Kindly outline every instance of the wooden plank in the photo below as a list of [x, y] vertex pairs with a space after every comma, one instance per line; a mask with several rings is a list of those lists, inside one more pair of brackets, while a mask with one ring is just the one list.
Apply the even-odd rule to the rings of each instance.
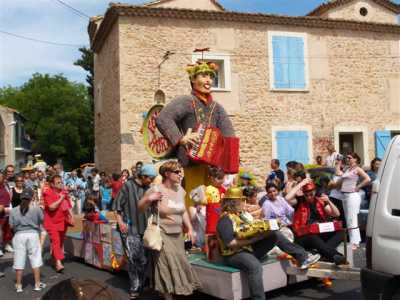
[[[221, 299], [234, 300], [244, 299], [250, 297], [248, 286], [247, 276], [242, 272], [238, 272], [230, 273], [213, 269], [211, 269], [192, 264], [192, 267], [196, 272], [202, 284], [201, 292]], [[287, 286], [287, 276], [279, 262], [272, 263], [263, 265], [263, 277], [264, 291], [266, 292]]]
[[345, 267], [339, 268], [341, 267], [333, 267], [331, 263], [331, 266], [324, 266], [327, 268], [322, 268], [314, 267], [304, 270], [298, 268], [293, 266], [288, 266], [286, 269], [286, 273], [289, 275], [298, 275], [310, 277], [316, 277], [320, 278], [329, 277], [334, 279], [349, 280], [360, 280], [360, 268]]

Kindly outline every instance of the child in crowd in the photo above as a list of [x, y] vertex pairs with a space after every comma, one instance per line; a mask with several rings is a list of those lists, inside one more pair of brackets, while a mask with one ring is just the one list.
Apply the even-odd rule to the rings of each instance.
[[22, 285], [23, 271], [25, 267], [26, 257], [28, 255], [33, 272], [35, 284], [33, 291], [41, 291], [46, 285], [40, 281], [40, 268], [43, 263], [39, 236], [41, 224], [43, 223], [43, 210], [39, 207], [31, 206], [31, 202], [34, 196], [34, 191], [30, 188], [25, 188], [21, 195], [21, 201], [20, 205], [12, 209], [10, 216], [10, 225], [14, 232], [13, 245], [15, 251], [14, 254], [14, 263], [13, 267], [16, 272], [16, 282], [15, 286], [17, 294], [23, 292]]
[[205, 206], [200, 204], [195, 204], [194, 206], [190, 206], [188, 210], [189, 210], [189, 214], [192, 225], [195, 235], [195, 241], [194, 246], [198, 248], [203, 248], [205, 245], [205, 234], [206, 222], [205, 218], [206, 212]]
[[101, 206], [102, 210], [103, 210], [107, 211], [111, 209], [112, 201], [112, 181], [111, 177], [107, 176], [103, 179], [104, 184], [100, 186], [100, 190]]
[[97, 206], [97, 200], [96, 195], [92, 194], [87, 197], [83, 207], [84, 215], [85, 219], [92, 222], [101, 222], [108, 223], [108, 221], [104, 214], [100, 212], [99, 208]]
[[297, 182], [295, 179], [296, 170], [291, 168], [288, 168], [286, 173], [287, 177], [287, 182], [286, 180], [285, 186], [283, 190], [283, 196], [287, 195], [298, 183]]
[[214, 235], [216, 232], [216, 227], [220, 213], [221, 205], [221, 200], [223, 196], [226, 191], [223, 185], [225, 174], [223, 170], [219, 168], [215, 167], [209, 167], [209, 180], [211, 184], [207, 186], [205, 191], [206, 197], [206, 230], [206, 234]]
[[246, 187], [243, 191], [243, 194], [246, 198], [245, 207], [244, 205], [244, 210], [249, 213], [255, 218], [258, 219], [262, 217], [262, 212], [261, 208], [258, 203], [257, 198], [257, 189], [256, 187], [248, 186], [250, 187]]
[[112, 192], [111, 197], [113, 202], [116, 198], [119, 192], [123, 185], [123, 183], [121, 179], [121, 175], [117, 173], [113, 173], [112, 175], [112, 179], [111, 186]]

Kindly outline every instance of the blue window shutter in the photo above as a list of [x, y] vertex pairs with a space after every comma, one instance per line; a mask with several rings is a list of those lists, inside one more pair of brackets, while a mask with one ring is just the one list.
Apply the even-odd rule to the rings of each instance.
[[289, 37], [289, 72], [290, 88], [297, 89], [304, 89], [306, 85], [305, 82], [305, 74], [304, 51], [304, 41], [302, 37]]
[[278, 36], [273, 36], [272, 39], [273, 54], [274, 82], [273, 84], [274, 88], [282, 89], [285, 88], [290, 88], [289, 74], [288, 51], [288, 37]]
[[375, 143], [376, 157], [380, 158], [382, 159], [384, 155], [386, 149], [391, 140], [391, 132], [387, 130], [383, 130], [385, 131], [376, 131], [375, 134]]
[[305, 164], [309, 163], [309, 159], [308, 134], [306, 131], [279, 131], [276, 133], [277, 153], [277, 158], [281, 161], [281, 169], [286, 170], [286, 163], [293, 160]]
[[286, 170], [286, 163], [290, 161], [291, 154], [290, 152], [291, 148], [290, 143], [290, 136], [291, 132], [289, 131], [280, 131], [276, 133], [277, 153], [277, 157], [280, 161], [280, 165], [281, 169]]

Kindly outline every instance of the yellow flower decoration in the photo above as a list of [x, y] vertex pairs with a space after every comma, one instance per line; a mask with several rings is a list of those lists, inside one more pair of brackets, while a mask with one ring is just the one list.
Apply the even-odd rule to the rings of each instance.
[[213, 79], [216, 75], [216, 71], [218, 70], [218, 65], [212, 62], [198, 61], [196, 64], [187, 66], [186, 70], [192, 80], [195, 76], [202, 73], [205, 74], [209, 74]]
[[207, 203], [218, 203], [221, 201], [220, 194], [218, 188], [215, 187], [210, 185], [211, 186], [207, 186], [206, 191], [206, 197]]

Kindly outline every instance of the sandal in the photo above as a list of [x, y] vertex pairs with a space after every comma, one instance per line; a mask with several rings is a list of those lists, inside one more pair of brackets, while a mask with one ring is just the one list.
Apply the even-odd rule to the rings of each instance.
[[57, 273], [63, 273], [63, 272], [65, 268], [63, 267], [56, 268], [58, 267], [55, 268], [55, 269]]

